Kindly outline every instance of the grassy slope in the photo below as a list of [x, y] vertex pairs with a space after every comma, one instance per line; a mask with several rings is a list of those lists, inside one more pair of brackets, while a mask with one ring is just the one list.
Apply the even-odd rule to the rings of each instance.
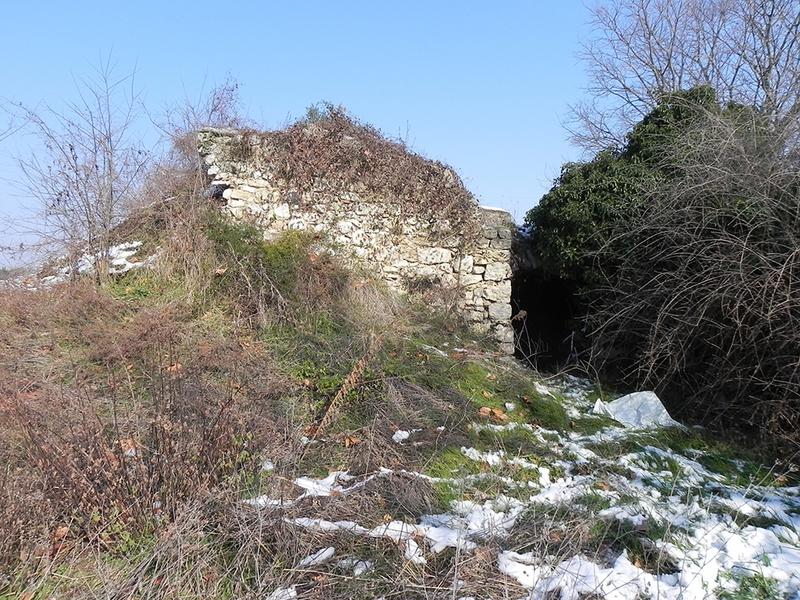
[[[394, 518], [414, 523], [423, 515], [446, 512], [454, 500], [484, 501], [502, 495], [524, 499], [543, 475], [529, 465], [545, 466], [554, 480], [565, 473], [559, 463], [569, 452], [555, 447], [571, 436], [588, 436], [610, 425], [602, 418], [576, 414], [557, 386], [543, 389], [532, 372], [498, 355], [446, 313], [392, 298], [377, 284], [347, 271], [315, 247], [315, 240], [295, 234], [265, 245], [251, 229], [229, 224], [202, 210], [166, 234], [150, 231], [149, 248], [162, 248], [159, 267], [129, 273], [100, 288], [88, 282], [4, 295], [0, 318], [1, 457], [9, 466], [0, 488], [0, 598], [100, 597], [228, 598], [267, 594], [286, 581], [297, 585], [310, 597], [372, 597], [393, 592], [409, 598], [448, 595], [454, 577], [482, 593], [520, 597], [525, 591], [493, 570], [498, 545], [489, 539], [467, 563], [451, 548], [420, 565], [407, 562], [400, 547], [384, 539], [356, 538], [304, 530], [267, 517], [241, 501], [261, 495], [292, 499], [302, 492], [294, 482], [300, 476], [323, 477], [334, 470], [367, 475], [384, 466], [396, 472], [355, 494], [305, 499], [285, 511], [286, 518], [303, 515], [375, 526]], [[569, 509], [552, 508], [527, 517], [511, 539], [514, 550], [525, 551], [545, 531], [561, 544], [554, 523], [580, 523], [582, 534], [572, 549], [626, 548], [646, 564], [650, 559], [641, 531], [612, 530], [595, 514], [610, 504], [600, 491], [583, 494]], [[604, 460], [591, 467], [613, 475], [615, 458], [652, 445], [678, 451], [703, 450], [707, 466], [733, 479], [763, 475], [749, 455], [691, 433], [663, 433], [594, 442], [593, 450]], [[327, 544], [376, 564], [369, 574], [353, 579], [341, 569], [297, 569], [298, 559]], [[520, 459], [495, 465], [466, 457], [464, 447]], [[541, 435], [524, 428], [493, 430], [474, 425], [534, 424]], [[397, 430], [418, 430], [402, 445], [391, 440]], [[409, 480], [400, 470], [424, 473], [438, 480]], [[314, 429], [326, 413], [325, 428]], [[267, 457], [274, 468], [262, 469]]]

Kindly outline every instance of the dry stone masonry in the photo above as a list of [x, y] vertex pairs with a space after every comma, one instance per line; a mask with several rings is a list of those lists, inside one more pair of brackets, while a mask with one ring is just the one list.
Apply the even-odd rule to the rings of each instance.
[[[233, 217], [255, 224], [269, 240], [286, 230], [307, 230], [320, 234], [333, 251], [356, 261], [382, 279], [394, 290], [441, 289], [443, 298], [453, 298], [455, 306], [477, 330], [493, 336], [502, 352], [510, 354], [514, 351], [511, 298], [511, 248], [516, 227], [510, 215], [504, 210], [474, 206], [477, 233], [466, 237], [453, 232], [446, 220], [426, 220], [402, 210], [390, 197], [377, 196], [364, 187], [335, 185], [319, 180], [307, 189], [301, 189], [276, 175], [269, 154], [241, 150], [258, 144], [257, 134], [234, 130], [206, 129], [198, 132], [198, 149], [211, 179], [211, 193], [223, 200], [225, 208]], [[456, 177], [442, 166], [444, 176]]]

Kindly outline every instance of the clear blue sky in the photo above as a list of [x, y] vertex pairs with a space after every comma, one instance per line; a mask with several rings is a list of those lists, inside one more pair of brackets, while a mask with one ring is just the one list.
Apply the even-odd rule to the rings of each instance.
[[[408, 131], [412, 149], [453, 165], [483, 204], [505, 207], [519, 220], [549, 187], [562, 162], [576, 157], [563, 128], [569, 104], [581, 98], [584, 74], [576, 56], [581, 38], [587, 34], [587, 10], [581, 0], [506, 2], [383, 1], [247, 2], [140, 0], [134, 2], [32, 0], [5, 3], [0, 41], [0, 96], [32, 105], [42, 102], [55, 103], [74, 97], [74, 82], [111, 52], [120, 72], [136, 68], [138, 85], [154, 111], [223, 81], [228, 74], [239, 81], [246, 114], [268, 128], [278, 126], [289, 117], [301, 116], [307, 106], [322, 99], [345, 105], [353, 114], [392, 135]], [[30, 141], [21, 138], [0, 142], [0, 178], [16, 179], [12, 156], [23, 151]], [[0, 213], [16, 215], [25, 199], [9, 193], [0, 196]]]

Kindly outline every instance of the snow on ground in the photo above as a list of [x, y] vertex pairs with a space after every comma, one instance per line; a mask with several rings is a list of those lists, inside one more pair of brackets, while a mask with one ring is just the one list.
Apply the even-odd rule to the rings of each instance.
[[[138, 253], [143, 243], [139, 241], [131, 241], [112, 246], [108, 250], [109, 274], [122, 274], [131, 270], [151, 265], [155, 259], [155, 254], [142, 260], [132, 260]], [[84, 274], [93, 273], [100, 257], [93, 253], [87, 253], [78, 258], [74, 265], [61, 266], [55, 274], [44, 277], [39, 280], [38, 284], [48, 286], [67, 281], [73, 273]], [[35, 283], [28, 287], [35, 287]]]
[[[677, 599], [716, 598], [723, 590], [734, 591], [740, 578], [757, 576], [770, 580], [782, 597], [800, 599], [800, 488], [766, 486], [717, 473], [702, 465], [703, 451], [689, 450], [682, 453], [648, 444], [633, 444], [635, 450], [607, 458], [595, 451], [599, 445], [625, 441], [632, 432], [621, 427], [606, 427], [591, 435], [564, 434], [526, 423], [474, 424], [473, 429], [502, 433], [520, 430], [543, 443], [556, 454], [549, 464], [537, 464], [535, 457], [521, 458], [499, 450], [489, 451], [463, 447], [461, 452], [467, 459], [487, 465], [509, 490], [482, 502], [466, 499], [454, 501], [447, 513], [422, 516], [416, 524], [395, 520], [372, 528], [354, 522], [301, 518], [288, 519], [293, 524], [314, 530], [391, 539], [402, 546], [406, 561], [425, 565], [428, 556], [452, 547], [468, 553], [484, 540], [506, 540], [521, 516], [533, 508], [572, 507], [588, 494], [605, 504], [593, 514], [598, 520], [625, 525], [641, 532], [666, 568], [656, 569], [638, 563], [625, 549], [613, 556], [554, 556], [508, 547], [500, 551], [495, 567], [528, 590], [527, 598], [559, 598], [569, 600], [592, 594], [611, 599], [632, 600], [640, 598]], [[360, 479], [343, 472], [334, 472], [321, 479], [302, 477], [294, 481], [303, 491], [301, 496], [344, 495], [363, 486], [367, 481], [393, 473], [385, 468]], [[586, 383], [568, 376], [558, 387], [541, 388], [552, 396], [554, 390], [569, 400], [569, 413], [590, 414], [592, 407]], [[422, 473], [401, 472], [436, 482], [466, 483], [482, 476], [477, 474], [457, 480], [430, 477]], [[263, 496], [249, 501], [256, 506], [281, 506], [284, 502]], [[517, 469], [535, 474], [521, 482], [505, 475]], [[333, 556], [334, 547], [324, 549], [328, 560]], [[303, 561], [316, 561], [314, 554]]]

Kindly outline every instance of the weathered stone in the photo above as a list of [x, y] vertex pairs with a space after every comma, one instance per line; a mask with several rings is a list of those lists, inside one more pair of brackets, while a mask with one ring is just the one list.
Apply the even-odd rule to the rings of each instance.
[[459, 271], [465, 273], [469, 273], [473, 271], [474, 263], [474, 257], [471, 255], [466, 255], [461, 257], [458, 268]]
[[291, 211], [289, 205], [286, 203], [276, 205], [273, 209], [273, 216], [277, 219], [289, 219], [291, 216]]
[[510, 281], [504, 281], [482, 287], [482, 297], [492, 303], [497, 302], [509, 302], [511, 295], [511, 285]]
[[512, 238], [505, 239], [507, 238], [497, 238], [490, 241], [489, 246], [491, 248], [507, 250], [512, 247]]
[[485, 268], [484, 279], [488, 281], [502, 281], [508, 279], [510, 274], [510, 266], [506, 263], [495, 262], [487, 264]]
[[514, 343], [514, 331], [512, 327], [508, 324], [501, 324], [493, 326], [493, 335], [495, 339], [501, 342], [508, 343]]
[[[229, 188], [224, 191], [228, 193], [228, 198], [233, 200], [252, 201], [256, 198], [253, 193], [242, 189], [234, 188]], [[225, 197], [224, 193], [222, 197]]]
[[424, 264], [439, 264], [448, 262], [452, 260], [452, 251], [442, 248], [432, 248], [419, 248], [417, 252], [419, 261]]
[[483, 277], [479, 275], [470, 274], [466, 274], [462, 273], [460, 276], [459, 281], [460, 284], [466, 286], [473, 286], [483, 282]]
[[485, 311], [481, 310], [474, 310], [467, 313], [466, 316], [467, 320], [473, 322], [484, 322], [486, 319], [486, 315]]
[[510, 319], [512, 315], [512, 308], [510, 304], [497, 302], [489, 305], [488, 310], [489, 318], [494, 321], [501, 321]]

